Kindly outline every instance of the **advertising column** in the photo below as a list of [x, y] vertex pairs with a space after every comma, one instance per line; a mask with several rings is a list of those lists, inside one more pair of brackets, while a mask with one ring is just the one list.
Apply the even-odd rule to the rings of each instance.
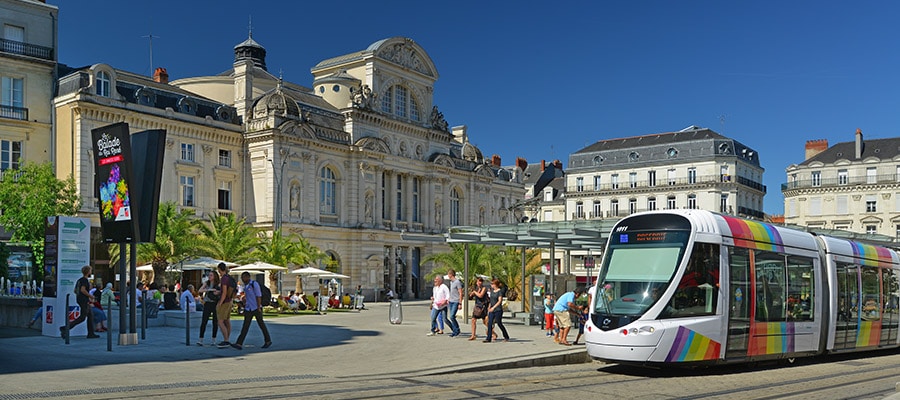
[[[45, 282], [56, 284], [52, 291], [46, 286], [54, 286], [45, 284], [45, 295], [43, 299], [44, 314], [42, 332], [46, 336], [59, 337], [59, 328], [69, 321], [73, 320], [87, 310], [81, 310], [75, 299], [75, 283], [82, 276], [81, 268], [86, 265], [90, 265], [90, 219], [60, 216], [48, 218], [45, 242]], [[88, 327], [83, 323], [72, 329], [71, 335], [85, 335]], [[66, 309], [66, 299], [68, 295], [70, 308]], [[48, 297], [52, 293], [56, 297]]]

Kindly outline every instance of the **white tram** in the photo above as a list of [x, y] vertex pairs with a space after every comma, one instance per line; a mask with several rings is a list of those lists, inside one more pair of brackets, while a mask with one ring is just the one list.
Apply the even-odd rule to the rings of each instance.
[[601, 265], [585, 335], [589, 355], [598, 360], [646, 364], [663, 363], [725, 363], [794, 358], [825, 353], [864, 351], [898, 346], [898, 283], [900, 279], [900, 259], [895, 251], [883, 247], [813, 234], [701, 210], [669, 210], [635, 214], [618, 222], [611, 233]]

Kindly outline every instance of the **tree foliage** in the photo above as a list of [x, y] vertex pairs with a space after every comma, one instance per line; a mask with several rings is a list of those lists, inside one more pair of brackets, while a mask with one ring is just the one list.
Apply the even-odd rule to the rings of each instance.
[[[319, 248], [311, 244], [307, 239], [300, 235], [293, 235], [284, 236], [281, 229], [272, 232], [271, 236], [264, 233], [260, 233], [260, 239], [256, 251], [253, 252], [252, 257], [256, 260], [280, 266], [287, 267], [291, 265], [306, 265], [322, 259], [325, 255]], [[270, 271], [269, 277], [273, 284], [277, 283], [278, 277], [278, 271]]]
[[229, 261], [241, 264], [245, 264], [254, 261], [251, 255], [260, 241], [257, 230], [242, 218], [238, 219], [231, 213], [222, 215], [209, 214], [206, 221], [198, 221], [197, 226], [201, 234], [197, 239], [197, 250], [199, 255], [208, 256], [216, 259]]
[[28, 162], [23, 164], [17, 169], [9, 169], [0, 174], [0, 224], [12, 233], [11, 241], [29, 244], [34, 254], [35, 260], [36, 279], [40, 280], [43, 269], [43, 263], [45, 222], [47, 217], [60, 215], [71, 216], [76, 214], [81, 205], [75, 182], [71, 175], [65, 181], [57, 178], [52, 164], [48, 162], [40, 164]]

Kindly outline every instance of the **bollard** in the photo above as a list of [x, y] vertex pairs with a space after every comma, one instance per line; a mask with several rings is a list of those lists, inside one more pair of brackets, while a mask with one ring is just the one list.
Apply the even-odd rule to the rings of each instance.
[[186, 346], [190, 346], [190, 312], [190, 308], [189, 303], [185, 305], [185, 330]]
[[145, 333], [146, 329], [147, 319], [148, 311], [147, 313], [146, 295], [146, 291], [141, 291], [142, 318], [141, 319], [141, 339], [146, 341], [146, 335]]
[[[112, 297], [108, 298], [107, 307], [106, 312], [107, 310], [107, 323], [111, 328], [112, 314], [112, 310], [111, 305]], [[112, 351], [112, 342], [111, 329], [107, 329], [106, 334], [107, 332], [107, 351], [110, 352]]]
[[69, 323], [69, 316], [70, 294], [66, 294], [65, 309], [63, 313], [64, 319], [65, 344], [67, 345], [70, 344]]

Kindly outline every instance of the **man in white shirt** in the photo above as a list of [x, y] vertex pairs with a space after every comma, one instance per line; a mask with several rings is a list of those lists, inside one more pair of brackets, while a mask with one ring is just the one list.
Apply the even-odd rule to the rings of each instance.
[[[431, 310], [431, 330], [426, 336], [433, 336], [436, 334], [443, 334], [443, 314], [448, 306], [450, 294], [449, 289], [443, 283], [443, 278], [437, 275], [434, 279], [434, 283]], [[442, 328], [438, 329], [438, 324], [440, 324]]]
[[179, 300], [181, 309], [181, 311], [189, 310], [189, 312], [196, 312], [196, 304], [195, 299], [193, 293], [194, 288], [192, 284], [188, 284], [186, 288], [182, 293]]

